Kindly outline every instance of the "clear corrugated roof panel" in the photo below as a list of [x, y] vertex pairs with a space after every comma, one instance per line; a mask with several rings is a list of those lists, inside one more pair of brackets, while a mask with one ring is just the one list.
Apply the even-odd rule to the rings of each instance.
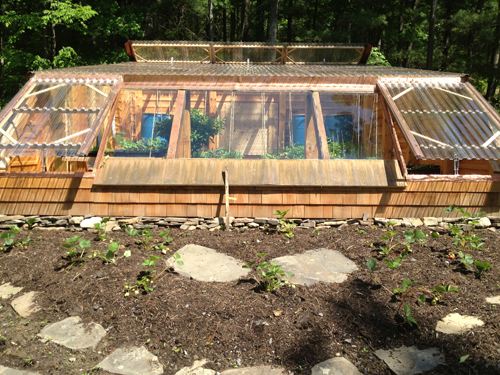
[[64, 150], [73, 155], [85, 144], [93, 141], [92, 133], [99, 124], [102, 114], [112, 95], [112, 90], [118, 81], [113, 79], [86, 79], [82, 78], [40, 79], [35, 78], [28, 82], [26, 92], [17, 101], [11, 104], [8, 111], [0, 120], [0, 149], [6, 150], [9, 155], [16, 155], [33, 150], [49, 149]]
[[421, 150], [424, 159], [482, 159], [493, 160], [500, 159], [500, 125], [493, 108], [480, 101], [473, 89], [466, 84], [459, 81], [401, 80], [385, 80], [381, 83], [386, 87], [393, 101]]

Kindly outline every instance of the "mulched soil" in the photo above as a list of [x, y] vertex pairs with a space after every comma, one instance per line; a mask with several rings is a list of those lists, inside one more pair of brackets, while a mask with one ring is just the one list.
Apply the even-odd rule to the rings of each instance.
[[[498, 374], [500, 359], [499, 339], [500, 317], [498, 305], [486, 304], [485, 297], [500, 294], [500, 276], [499, 234], [486, 230], [475, 231], [487, 242], [483, 250], [471, 253], [492, 263], [493, 269], [478, 279], [471, 273], [459, 272], [454, 264], [449, 265], [447, 253], [453, 246], [450, 237], [445, 234], [436, 239], [430, 237], [425, 244], [415, 246], [414, 251], [397, 270], [391, 270], [381, 262], [373, 274], [366, 269], [366, 259], [377, 254], [371, 244], [378, 242], [386, 228], [350, 226], [339, 229], [296, 229], [296, 237], [288, 241], [279, 234], [257, 230], [219, 232], [171, 230], [174, 240], [170, 247], [172, 252], [191, 242], [213, 248], [247, 262], [255, 261], [259, 252], [266, 252], [268, 259], [322, 247], [338, 250], [355, 262], [360, 269], [341, 284], [318, 284], [311, 287], [285, 287], [274, 293], [256, 292], [256, 282], [252, 277], [232, 283], [205, 283], [185, 278], [165, 268], [164, 257], [156, 266], [156, 290], [146, 295], [124, 297], [124, 284], [135, 280], [138, 273], [145, 268], [140, 263], [153, 252], [135, 244], [136, 239], [122, 232], [109, 233], [108, 238], [119, 242], [133, 252], [131, 257], [118, 259], [114, 266], [92, 258], [75, 267], [60, 268], [65, 250], [62, 246], [64, 239], [76, 234], [63, 231], [22, 231], [21, 236], [29, 235], [32, 240], [27, 249], [16, 249], [0, 255], [0, 283], [9, 281], [25, 289], [40, 291], [38, 302], [43, 309], [29, 320], [19, 318], [5, 301], [0, 301], [0, 333], [6, 340], [0, 342], [0, 364], [50, 374], [83, 374], [116, 348], [130, 345], [145, 346], [161, 360], [167, 374], [174, 374], [180, 367], [191, 365], [195, 359], [209, 359], [208, 367], [218, 370], [239, 366], [266, 364], [282, 366], [296, 374], [310, 374], [311, 366], [337, 355], [345, 356], [365, 374], [392, 374], [387, 366], [373, 354], [376, 349], [415, 345], [421, 348], [436, 346], [445, 354], [447, 365], [439, 367], [428, 374]], [[86, 322], [94, 321], [103, 325], [109, 332], [95, 350], [71, 351], [54, 344], [41, 342], [35, 337], [43, 325], [77, 314]], [[401, 303], [393, 301], [391, 290], [399, 285], [403, 278], [411, 278], [419, 288], [452, 283], [460, 288], [459, 292], [445, 296], [440, 305], [417, 304], [415, 294], [408, 299], [419, 326], [412, 329], [399, 315]], [[434, 329], [437, 321], [452, 312], [477, 316], [486, 323], [463, 336], [437, 334]], [[92, 250], [104, 251], [106, 244], [94, 240], [95, 234], [86, 232], [79, 235], [92, 240]], [[459, 357], [469, 355], [466, 361], [460, 365]], [[404, 229], [397, 229], [400, 239]]]

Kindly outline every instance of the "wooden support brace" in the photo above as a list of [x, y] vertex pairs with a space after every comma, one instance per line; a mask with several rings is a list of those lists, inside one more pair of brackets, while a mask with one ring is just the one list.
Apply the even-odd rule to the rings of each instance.
[[406, 165], [401, 147], [398, 139], [396, 130], [394, 122], [390, 113], [389, 112], [385, 103], [381, 103], [383, 108], [385, 117], [387, 120], [387, 124], [389, 127], [393, 145], [396, 156], [402, 175], [406, 179], [408, 174]]
[[317, 140], [319, 155], [319, 159], [330, 159], [328, 147], [328, 143], [321, 105], [320, 101], [320, 97], [318, 92], [312, 92], [312, 102], [314, 122]]
[[278, 151], [282, 151], [285, 146], [285, 133], [287, 114], [287, 94], [284, 92], [280, 92], [279, 97], [279, 107], [278, 130]]
[[167, 154], [167, 159], [172, 159], [176, 157], [179, 140], [181, 132], [182, 120], [184, 113], [185, 108], [186, 92], [185, 90], [178, 90], [175, 105], [171, 131], [168, 149]]
[[225, 189], [225, 229], [229, 229], [231, 225], [230, 220], [230, 206], [229, 185], [229, 181], [228, 170], [224, 168], [223, 172], [223, 176]]
[[424, 156], [419, 145], [402, 115], [392, 98], [387, 88], [383, 84], [379, 83], [376, 85], [385, 101], [385, 103], [396, 120], [406, 140], [409, 144], [414, 154], [417, 159], [423, 159]]

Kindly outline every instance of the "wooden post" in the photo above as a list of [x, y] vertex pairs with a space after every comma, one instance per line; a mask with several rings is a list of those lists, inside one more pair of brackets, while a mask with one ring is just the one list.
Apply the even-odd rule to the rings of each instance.
[[312, 97], [313, 113], [315, 129], [317, 140], [317, 145], [319, 153], [319, 158], [324, 159], [330, 159], [328, 147], [328, 143], [321, 105], [320, 101], [320, 97], [318, 92], [313, 92]]
[[[208, 113], [209, 117], [215, 118], [217, 115], [217, 92], [215, 91], [209, 91], [208, 96]], [[218, 148], [219, 142], [219, 135], [214, 135], [216, 136], [210, 137], [208, 146], [209, 150], [214, 150]]]
[[179, 139], [176, 156], [178, 158], [191, 158], [191, 127], [190, 114], [189, 110], [184, 110], [182, 120]]
[[183, 114], [184, 116], [186, 94], [186, 90], [178, 90], [177, 95], [174, 111], [174, 119], [173, 117], [171, 132], [167, 154], [167, 159], [172, 159], [176, 157], [177, 153], [178, 144], [180, 136]]
[[229, 189], [229, 183], [228, 170], [224, 168], [223, 173], [224, 182], [225, 190], [225, 228], [226, 230], [230, 228], [230, 207], [229, 200], [230, 202]]
[[285, 92], [279, 92], [279, 110], [278, 133], [278, 151], [282, 151], [285, 146], [285, 132], [287, 113], [287, 100]]
[[400, 169], [403, 176], [405, 179], [407, 176], [407, 170], [406, 165], [401, 147], [398, 138], [394, 122], [391, 115], [387, 109], [386, 105], [382, 104], [384, 111], [384, 116], [387, 120], [387, 124], [389, 128], [392, 139], [393, 146]]
[[312, 100], [312, 95], [308, 92], [306, 100], [305, 128], [305, 159], [319, 159], [319, 152], [317, 142], [316, 129], [315, 129]]

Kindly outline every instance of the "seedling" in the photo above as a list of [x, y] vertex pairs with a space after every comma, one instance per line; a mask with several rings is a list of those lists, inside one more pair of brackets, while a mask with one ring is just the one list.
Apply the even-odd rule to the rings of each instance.
[[63, 245], [67, 250], [65, 258], [70, 264], [75, 264], [83, 262], [84, 260], [83, 258], [87, 249], [91, 248], [91, 243], [89, 240], [81, 238], [80, 236], [74, 236], [69, 238], [64, 241]]
[[39, 219], [35, 217], [31, 217], [26, 219], [26, 224], [28, 225], [28, 229], [31, 230], [33, 229], [35, 225], [39, 220]]
[[402, 254], [392, 259], [386, 259], [385, 262], [389, 269], [390, 268], [392, 270], [396, 269], [400, 267], [405, 257], [406, 256]]
[[426, 291], [418, 296], [418, 301], [422, 303], [428, 301], [434, 306], [441, 302], [444, 296], [449, 293], [456, 293], [460, 290], [458, 287], [448, 284], [438, 284], [434, 286], [430, 292]]
[[273, 213], [276, 215], [279, 222], [278, 227], [278, 231], [283, 234], [284, 238], [290, 239], [294, 237], [295, 236], [294, 231], [295, 227], [296, 229], [296, 224], [292, 221], [288, 219], [286, 219], [286, 215], [288, 214], [288, 210], [277, 210]]
[[125, 233], [131, 237], [137, 237], [139, 235], [139, 231], [132, 226], [130, 225], [125, 228]]
[[409, 325], [413, 327], [417, 327], [419, 325], [418, 324], [415, 318], [414, 318], [412, 310], [409, 304], [407, 303], [406, 302], [403, 306], [403, 317], [406, 323]]
[[148, 267], [153, 267], [157, 264], [155, 263], [161, 258], [158, 256], [152, 255], [143, 261], [142, 265]]
[[16, 226], [11, 226], [8, 231], [0, 233], [0, 238], [2, 241], [0, 250], [3, 252], [9, 252], [16, 244], [16, 238], [19, 233], [20, 233], [20, 229]]
[[376, 259], [372, 258], [369, 258], [366, 263], [367, 267], [370, 272], [374, 272], [377, 267], [377, 263]]
[[476, 259], [475, 261], [474, 259], [474, 265], [476, 269], [475, 273], [477, 278], [481, 278], [481, 277], [483, 273], [488, 271], [491, 270], [492, 267], [490, 262]]
[[141, 293], [146, 294], [150, 293], [154, 291], [153, 281], [153, 277], [154, 271], [146, 270], [140, 272], [137, 277], [136, 281], [132, 284], [126, 283], [124, 287], [124, 294], [127, 298], [132, 292], [136, 295]]
[[106, 239], [106, 227], [107, 223], [109, 220], [109, 218], [105, 218], [99, 223], [94, 224], [94, 229], [96, 230], [97, 234], [96, 240], [101, 241], [105, 241]]
[[166, 254], [170, 250], [168, 246], [172, 241], [173, 243], [173, 237], [172, 237], [169, 229], [167, 229], [160, 232], [159, 235], [161, 239], [157, 244], [153, 245], [153, 249], [161, 251], [162, 254]]
[[106, 252], [105, 251], [104, 255], [100, 253], [95, 253], [94, 256], [99, 258], [103, 260], [103, 262], [108, 263], [116, 263], [116, 254], [120, 248], [120, 244], [117, 242], [112, 241], [108, 244]]
[[258, 279], [257, 280], [260, 286], [267, 292], [274, 292], [276, 291], [285, 285], [289, 285], [285, 278], [290, 275], [286, 273], [280, 265], [264, 260], [266, 253], [258, 253], [259, 262], [249, 263], [246, 266], [255, 270]]
[[139, 238], [135, 242], [139, 245], [143, 245], [146, 250], [150, 250], [152, 249], [153, 235], [152, 231], [149, 229], [143, 229], [143, 230], [139, 232]]
[[400, 287], [394, 288], [393, 291], [393, 295], [396, 297], [400, 297], [407, 294], [412, 286], [413, 285], [413, 281], [410, 279], [405, 278], [402, 282]]

